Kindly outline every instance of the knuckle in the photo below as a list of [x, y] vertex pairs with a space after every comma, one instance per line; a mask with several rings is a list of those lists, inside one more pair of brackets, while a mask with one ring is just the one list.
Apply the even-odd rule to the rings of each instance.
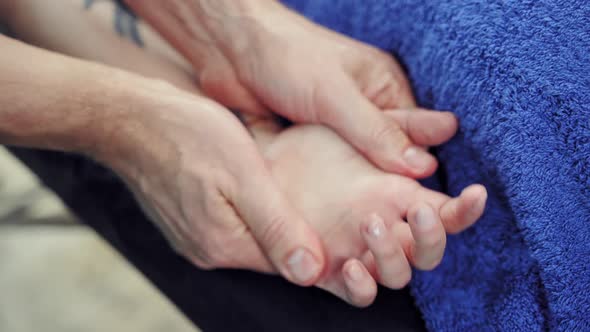
[[387, 84], [385, 90], [384, 88], [384, 93], [388, 94], [390, 98], [390, 99], [394, 100], [405, 92], [403, 86], [403, 82], [400, 82], [400, 80], [391, 74], [390, 76], [386, 84]]
[[261, 235], [260, 240], [262, 244], [268, 248], [273, 248], [279, 244], [285, 237], [287, 233], [289, 224], [286, 218], [282, 215], [276, 215], [269, 221], [266, 227]]
[[401, 128], [396, 122], [391, 119], [387, 119], [387, 121], [379, 121], [375, 126], [371, 132], [371, 137], [372, 143], [378, 146], [388, 146], [391, 142], [400, 143], [404, 143], [406, 135]]
[[408, 88], [405, 86], [404, 82], [400, 82], [400, 80], [393, 77], [389, 84], [389, 92], [391, 96], [391, 100], [396, 100], [403, 96], [407, 95], [409, 92]]

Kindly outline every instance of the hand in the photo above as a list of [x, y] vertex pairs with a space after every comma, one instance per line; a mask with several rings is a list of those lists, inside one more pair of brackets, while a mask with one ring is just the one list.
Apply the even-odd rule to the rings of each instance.
[[[275, 1], [191, 0], [151, 1], [127, 0], [128, 4], [150, 23], [194, 65], [202, 88], [206, 93], [226, 106], [257, 114], [271, 110], [296, 122], [325, 124], [333, 129], [381, 169], [413, 177], [424, 177], [432, 174], [436, 167], [436, 160], [424, 150], [417, 147], [398, 124], [378, 110], [388, 108], [414, 108], [415, 104], [409, 85], [399, 65], [388, 55], [374, 48], [320, 27], [290, 11]], [[441, 117], [441, 122], [449, 118]]]
[[100, 145], [110, 147], [96, 152], [98, 157], [122, 176], [146, 211], [164, 233], [173, 247], [200, 268], [237, 268], [267, 272], [277, 271], [292, 282], [301, 285], [312, 285], [321, 274], [324, 263], [323, 250], [315, 233], [298, 215], [275, 186], [271, 174], [248, 133], [234, 115], [212, 101], [180, 91], [165, 83], [151, 84], [148, 88], [130, 81], [126, 86], [133, 87], [133, 98], [124, 100], [121, 104], [136, 111], [131, 114], [102, 120], [102, 123], [120, 124], [106, 135], [111, 143]]
[[[456, 234], [471, 226], [483, 213], [487, 195], [485, 188], [477, 184], [466, 188], [459, 197], [454, 198], [425, 188], [416, 181], [406, 177], [384, 172], [376, 168], [330, 130], [322, 126], [297, 125], [283, 131], [278, 130], [267, 123], [260, 121], [249, 126], [259, 143], [265, 134], [269, 143], [261, 146], [265, 156], [280, 187], [294, 205], [318, 233], [323, 243], [327, 259], [325, 272], [316, 285], [357, 306], [367, 306], [373, 301], [377, 293], [377, 282], [388, 288], [398, 289], [406, 286], [411, 277], [411, 266], [423, 270], [433, 269], [439, 264], [444, 254], [447, 234]], [[427, 145], [439, 145], [455, 134], [456, 126], [450, 130], [438, 126], [438, 120], [432, 112], [408, 111], [396, 111], [389, 114], [412, 134], [417, 123], [427, 123], [433, 130], [432, 135], [416, 137], [417, 143]], [[450, 113], [445, 113], [450, 119], [454, 119]]]

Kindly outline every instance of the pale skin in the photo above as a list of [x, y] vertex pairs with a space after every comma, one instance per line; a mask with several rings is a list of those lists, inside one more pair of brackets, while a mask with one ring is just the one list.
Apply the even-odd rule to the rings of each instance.
[[[376, 296], [377, 283], [396, 289], [404, 287], [411, 278], [411, 266], [426, 270], [436, 267], [443, 256], [447, 233], [458, 233], [471, 225], [480, 217], [485, 205], [486, 195], [485, 189], [479, 185], [470, 186], [456, 199], [424, 188], [410, 178], [384, 172], [367, 160], [333, 131], [317, 125], [299, 125], [284, 129], [271, 116], [246, 116], [246, 124], [281, 190], [319, 235], [327, 255], [327, 265], [316, 285], [357, 306], [368, 306]], [[140, 25], [139, 29], [145, 49], [141, 49], [117, 36], [112, 30], [113, 5], [106, 3], [97, 3], [86, 12], [79, 12], [80, 1], [72, 0], [45, 8], [42, 1], [29, 1], [29, 5], [41, 9], [35, 17], [36, 26], [12, 22], [17, 34], [31, 42], [56, 50], [133, 71], [146, 76], [164, 79], [181, 88], [196, 94], [200, 93], [191, 78], [190, 69], [173, 50], [147, 27]], [[421, 145], [436, 145], [448, 140], [457, 128], [442, 125], [437, 115], [424, 111], [395, 111], [386, 113], [399, 124]], [[227, 243], [225, 238], [206, 239], [217, 249], [217, 264], [232, 267], [244, 258], [236, 254], [240, 243]], [[77, 33], [43, 33], [56, 25], [57, 21], [67, 20]], [[258, 270], [275, 274], [275, 268], [268, 264]], [[177, 236], [174, 229], [163, 228], [170, 238]], [[24, 14], [19, 17], [24, 22], [29, 22], [34, 17]], [[429, 123], [429, 131], [420, 130], [420, 123]], [[184, 254], [190, 259], [198, 260], [198, 257]]]

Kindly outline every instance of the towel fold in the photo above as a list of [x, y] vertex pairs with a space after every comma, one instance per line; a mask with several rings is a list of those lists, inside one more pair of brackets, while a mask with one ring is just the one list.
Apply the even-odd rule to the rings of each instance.
[[430, 330], [445, 331], [536, 331], [540, 330], [573, 331], [590, 331], [590, 2], [583, 0], [470, 0], [466, 1], [354, 0], [286, 0], [287, 4], [325, 26], [394, 53], [406, 65], [418, 102], [425, 107], [453, 111], [460, 119], [460, 134], [438, 150], [443, 175], [438, 183], [444, 191], [454, 195], [471, 183], [480, 182], [486, 185], [490, 194], [486, 215], [476, 226], [460, 235], [450, 237], [444, 261], [435, 271], [416, 274], [412, 283], [413, 294]]

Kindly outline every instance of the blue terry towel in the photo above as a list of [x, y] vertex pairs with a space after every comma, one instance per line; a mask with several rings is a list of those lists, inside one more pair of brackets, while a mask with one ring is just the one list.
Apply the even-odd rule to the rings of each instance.
[[454, 195], [470, 183], [481, 182], [489, 189], [490, 197], [485, 217], [472, 230], [450, 238], [444, 262], [433, 272], [416, 274], [412, 283], [413, 293], [430, 329], [445, 331], [536, 331], [549, 329], [559, 331], [590, 331], [590, 3], [586, 0], [444, 0], [428, 1], [406, 0], [286, 0], [287, 4], [321, 24], [394, 53], [406, 66], [420, 104], [427, 107], [455, 112], [461, 121], [460, 134], [438, 151], [444, 174], [442, 189]]

